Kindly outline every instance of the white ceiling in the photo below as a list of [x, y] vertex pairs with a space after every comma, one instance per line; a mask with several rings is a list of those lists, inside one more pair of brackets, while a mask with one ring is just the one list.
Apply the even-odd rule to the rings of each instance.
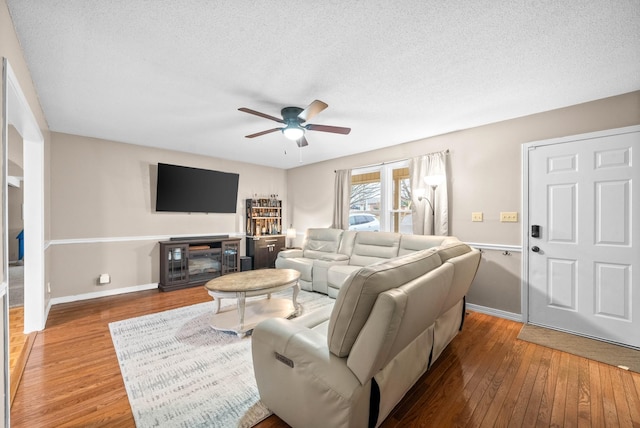
[[[289, 169], [306, 164], [411, 141], [435, 135], [625, 93], [640, 89], [640, 2], [636, 0], [559, 0], [525, 1], [500, 0], [320, 1], [315, 2], [223, 0], [6, 0], [49, 126], [54, 131], [182, 151]], [[309, 146], [300, 150], [279, 132], [248, 140], [244, 135], [280, 126], [275, 122], [237, 111], [243, 106], [279, 117], [282, 106], [304, 107], [316, 98], [330, 105], [309, 123], [351, 127], [350, 136], [307, 131]]]

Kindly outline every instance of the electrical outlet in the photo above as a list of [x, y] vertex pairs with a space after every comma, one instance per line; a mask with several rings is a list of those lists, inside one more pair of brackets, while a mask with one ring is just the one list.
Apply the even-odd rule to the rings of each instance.
[[483, 212], [472, 212], [472, 222], [482, 222], [483, 220]]
[[518, 222], [518, 213], [516, 212], [501, 212], [500, 215], [500, 222]]
[[50, 282], [47, 282], [47, 292], [50, 293], [51, 293], [51, 286]]

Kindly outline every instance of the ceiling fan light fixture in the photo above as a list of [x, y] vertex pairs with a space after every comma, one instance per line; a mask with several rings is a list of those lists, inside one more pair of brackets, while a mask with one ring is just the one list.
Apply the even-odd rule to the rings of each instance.
[[295, 126], [288, 125], [287, 127], [283, 128], [282, 132], [287, 139], [294, 141], [296, 141], [301, 138], [304, 134], [304, 129], [298, 126], [293, 125]]
[[305, 136], [307, 130], [346, 135], [350, 133], [351, 128], [313, 124], [304, 124], [310, 119], [328, 107], [327, 104], [319, 100], [315, 100], [305, 108], [291, 106], [282, 108], [281, 113], [282, 119], [244, 107], [237, 109], [240, 111], [274, 121], [284, 125], [283, 127], [277, 127], [244, 136], [247, 138], [253, 138], [279, 131], [288, 139], [295, 142], [301, 148], [307, 146], [308, 142]]

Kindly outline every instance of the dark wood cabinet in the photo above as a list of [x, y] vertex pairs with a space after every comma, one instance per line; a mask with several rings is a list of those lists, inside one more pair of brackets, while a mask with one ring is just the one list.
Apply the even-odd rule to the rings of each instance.
[[225, 237], [200, 237], [175, 239], [160, 242], [160, 275], [159, 290], [168, 291], [201, 285], [218, 276], [239, 271], [239, 248], [240, 238]]
[[246, 255], [252, 258], [253, 269], [270, 268], [274, 268], [277, 256], [281, 248], [285, 246], [285, 235], [282, 234], [282, 201], [275, 198], [276, 194], [269, 198], [255, 198], [246, 200]]
[[279, 252], [285, 245], [285, 235], [270, 235], [268, 236], [262, 236], [246, 237], [246, 250], [247, 256], [252, 257], [253, 261], [253, 269], [270, 268], [275, 268], [275, 261]]

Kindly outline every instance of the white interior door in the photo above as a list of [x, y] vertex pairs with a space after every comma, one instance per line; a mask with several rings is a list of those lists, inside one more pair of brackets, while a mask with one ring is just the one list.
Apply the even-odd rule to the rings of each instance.
[[[640, 167], [634, 164], [634, 155], [640, 155], [640, 128], [634, 127], [611, 132], [578, 136], [575, 140], [567, 139], [528, 147], [528, 255], [528, 322], [621, 344], [640, 348], [640, 283], [633, 270], [640, 267], [638, 235], [640, 206], [638, 191], [640, 184]], [[534, 227], [539, 226], [539, 236], [535, 237]]]

